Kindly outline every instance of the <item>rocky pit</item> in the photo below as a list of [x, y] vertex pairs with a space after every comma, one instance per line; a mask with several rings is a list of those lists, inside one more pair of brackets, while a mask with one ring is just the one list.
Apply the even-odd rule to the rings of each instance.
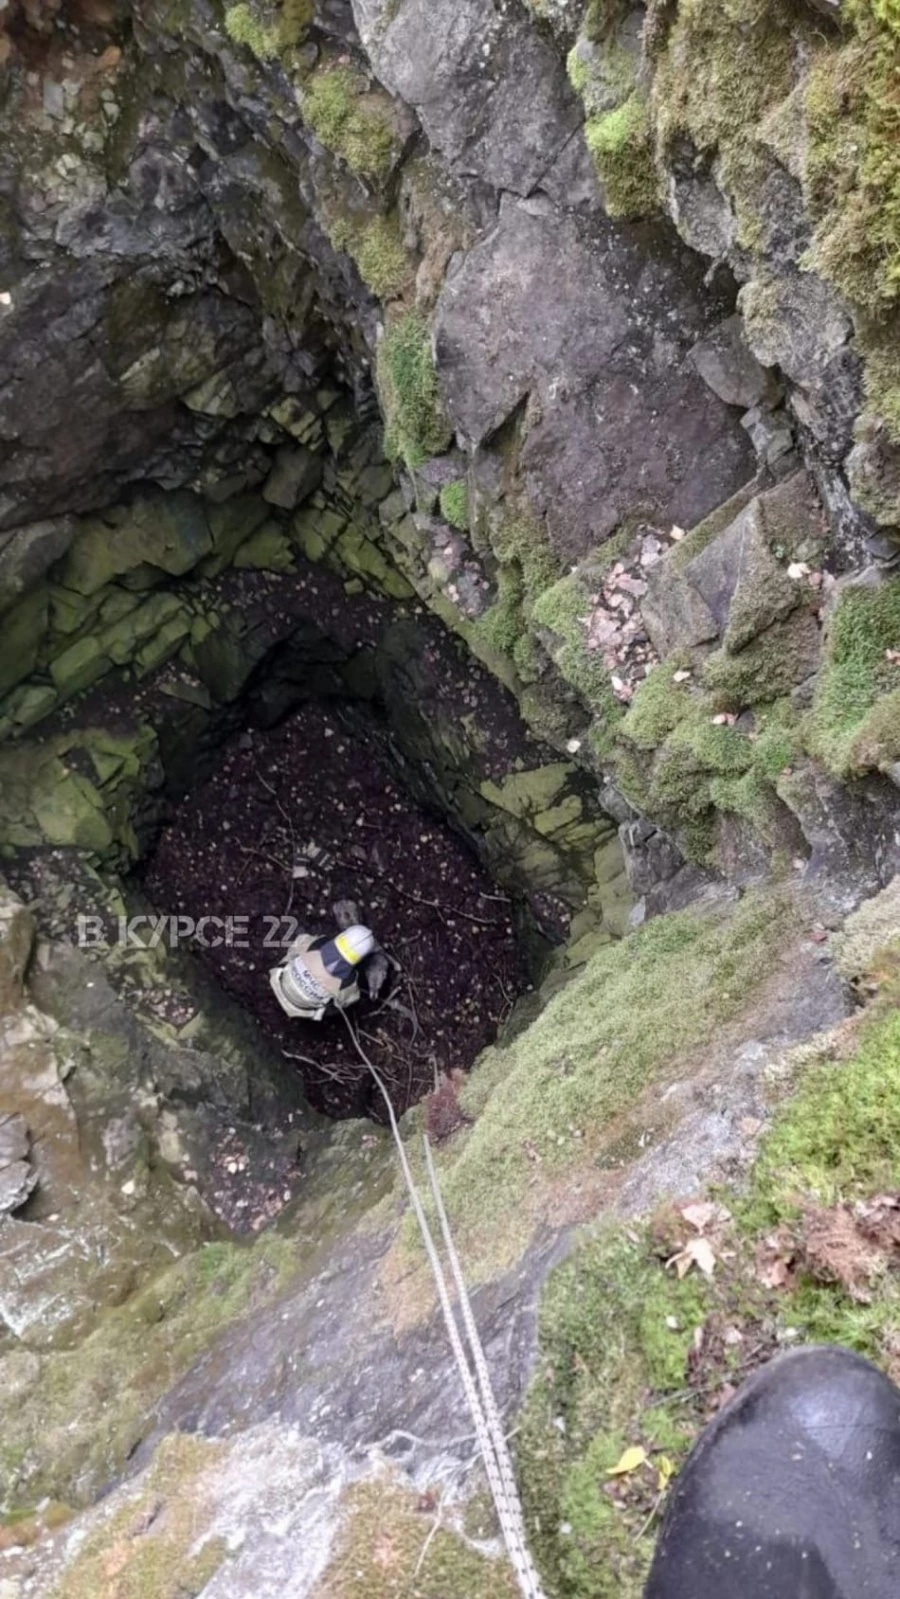
[[410, 801], [362, 720], [310, 702], [270, 733], [243, 733], [229, 746], [212, 777], [177, 808], [162, 834], [143, 882], [153, 905], [193, 919], [216, 918], [207, 964], [297, 1068], [313, 1107], [329, 1115], [387, 1117], [381, 1096], [342, 1026], [290, 1025], [271, 992], [267, 974], [299, 931], [330, 931], [338, 925], [332, 907], [351, 904], [354, 917], [376, 930], [391, 966], [377, 995], [363, 998], [352, 1019], [400, 1114], [437, 1086], [440, 1077], [467, 1070], [510, 1012], [527, 978], [518, 948], [509, 894], [499, 890], [465, 842]]
[[[378, 1100], [343, 1031], [286, 1024], [266, 975], [293, 923], [324, 932], [350, 900], [392, 957], [386, 988], [357, 1012], [416, 1168], [427, 1129], [516, 1455], [530, 1543], [550, 1599], [638, 1599], [658, 1519], [658, 1464], [606, 1491], [626, 1446], [679, 1463], [720, 1388], [796, 1335], [854, 1341], [891, 1370], [893, 1258], [871, 1289], [864, 1329], [839, 1273], [826, 1273], [773, 1167], [788, 1148], [805, 1209], [869, 1201], [891, 1185], [900, 849], [900, 443], [892, 91], [900, 56], [890, 5], [719, 1], [535, 0], [9, 0], [0, 24], [0, 1599], [394, 1599], [504, 1599], [515, 1590], [483, 1498], [474, 1449]], [[663, 1271], [691, 1224], [678, 1204], [730, 1183], [732, 1214], [700, 1210], [727, 1268], [709, 1284]], [[246, 948], [126, 931], [140, 917], [246, 919]], [[866, 1133], [853, 1112], [883, 1091]]]

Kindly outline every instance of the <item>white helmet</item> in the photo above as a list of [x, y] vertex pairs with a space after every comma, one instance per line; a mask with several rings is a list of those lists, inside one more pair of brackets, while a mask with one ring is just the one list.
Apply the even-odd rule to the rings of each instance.
[[333, 941], [338, 952], [350, 965], [356, 965], [372, 953], [375, 947], [375, 940], [373, 934], [367, 927], [360, 925], [352, 925], [336, 935]]

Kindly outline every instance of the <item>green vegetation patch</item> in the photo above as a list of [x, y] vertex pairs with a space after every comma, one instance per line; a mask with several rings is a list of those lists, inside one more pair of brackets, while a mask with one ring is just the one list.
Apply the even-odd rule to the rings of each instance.
[[850, 776], [900, 758], [900, 663], [891, 659], [891, 653], [900, 650], [900, 577], [876, 586], [853, 585], [844, 589], [828, 625], [823, 665], [810, 718], [807, 742], [809, 749], [835, 776]]
[[177, 1434], [163, 1442], [147, 1474], [140, 1496], [130, 1498], [117, 1512], [88, 1535], [50, 1593], [52, 1599], [99, 1599], [99, 1595], [115, 1595], [115, 1599], [189, 1599], [202, 1593], [227, 1557], [227, 1542], [221, 1537], [202, 1540], [202, 1503], [197, 1501], [203, 1474], [221, 1455], [223, 1446]]
[[571, 684], [595, 719], [592, 742], [598, 755], [610, 750], [614, 731], [625, 710], [614, 694], [601, 654], [589, 650], [587, 644], [587, 620], [591, 610], [590, 593], [583, 579], [576, 573], [570, 573], [542, 592], [533, 603], [534, 624], [552, 637], [549, 646], [554, 661], [562, 676]]
[[604, 189], [605, 210], [612, 218], [635, 218], [651, 212], [657, 203], [657, 184], [654, 164], [650, 112], [645, 98], [636, 90], [622, 104], [600, 116], [589, 119], [585, 126], [585, 138]]
[[398, 298], [410, 282], [412, 274], [412, 262], [403, 244], [395, 215], [380, 215], [367, 219], [344, 217], [330, 227], [330, 239], [334, 247], [349, 254], [355, 261], [363, 281], [379, 299], [386, 301]]
[[[440, 1154], [441, 1180], [455, 1233], [475, 1275], [509, 1263], [532, 1226], [529, 1203], [536, 1171], [547, 1181], [595, 1156], [587, 1155], [618, 1116], [631, 1109], [651, 1082], [676, 1079], [695, 1064], [696, 1053], [757, 992], [795, 921], [789, 900], [773, 894], [749, 894], [736, 906], [706, 915], [682, 913], [655, 920], [617, 943], [601, 948], [550, 1002], [530, 1028], [507, 1047], [490, 1049], [463, 1088], [459, 1102], [475, 1121], [470, 1133]], [[509, 1219], [503, 1230], [493, 1226], [497, 1214]]]
[[811, 45], [818, 30], [814, 18], [779, 0], [681, 0], [658, 57], [652, 93], [652, 109], [657, 145], [663, 157], [686, 134], [701, 153], [718, 153], [720, 181], [734, 201], [741, 242], [750, 247], [758, 240], [762, 221], [760, 188], [772, 159], [757, 137], [758, 127], [768, 110], [785, 99], [792, 87], [798, 40], [803, 35]]
[[274, 59], [279, 54], [280, 40], [277, 27], [266, 24], [249, 4], [242, 0], [237, 4], [228, 7], [225, 13], [225, 26], [227, 34], [232, 41], [250, 49], [259, 61], [264, 62]]
[[450, 525], [462, 531], [467, 531], [469, 527], [469, 499], [466, 479], [459, 479], [443, 487], [440, 492], [439, 501], [441, 515]]
[[546, 658], [539, 647], [533, 631], [538, 603], [559, 576], [559, 564], [551, 546], [544, 526], [525, 505], [505, 510], [502, 518], [492, 524], [489, 534], [490, 550], [498, 564], [496, 576], [497, 596], [495, 602], [476, 624], [478, 634], [494, 649], [512, 658], [519, 678], [524, 683], [535, 682], [546, 665]]
[[[343, 1519], [329, 1565], [313, 1592], [313, 1599], [400, 1599], [450, 1599], [451, 1595], [467, 1599], [513, 1599], [518, 1590], [511, 1568], [504, 1558], [491, 1558], [470, 1545], [451, 1525], [436, 1525], [436, 1508], [421, 1509], [431, 1498], [404, 1489], [385, 1480], [355, 1484], [345, 1494], [341, 1504]], [[434, 1496], [435, 1507], [441, 1498], [440, 1488]]]
[[390, 175], [397, 152], [394, 119], [390, 101], [385, 95], [369, 92], [363, 76], [351, 67], [338, 65], [318, 70], [308, 81], [302, 97], [302, 115], [323, 145], [339, 156], [360, 176], [383, 181]]
[[[664, 1505], [667, 1481], [723, 1398], [765, 1359], [798, 1341], [840, 1343], [892, 1370], [900, 1329], [900, 1275], [896, 1264], [869, 1264], [869, 1278], [860, 1286], [846, 1252], [848, 1207], [896, 1188], [896, 1152], [900, 1144], [900, 998], [895, 961], [893, 978], [860, 1028], [851, 1058], [836, 1062], [826, 1041], [806, 1059], [794, 1096], [783, 1103], [759, 1149], [746, 1196], [720, 1195], [728, 1207], [713, 1233], [714, 1273], [710, 1279], [693, 1269], [680, 1281], [669, 1263], [676, 1252], [698, 1235], [679, 1208], [665, 1208], [641, 1228], [608, 1227], [583, 1241], [547, 1282], [541, 1306], [539, 1359], [517, 1436], [517, 1466], [530, 1543], [549, 1593], [556, 1599], [639, 1599]], [[830, 1225], [845, 1249], [830, 1258], [820, 1247]], [[629, 1470], [614, 1474], [628, 1451], [633, 1451]]]
[[230, 1323], [274, 1300], [297, 1269], [297, 1248], [291, 1241], [271, 1237], [249, 1247], [223, 1243], [210, 1244], [178, 1262], [122, 1306], [109, 1310], [96, 1329], [76, 1350], [48, 1353], [18, 1393], [16, 1406], [5, 1416], [0, 1449], [0, 1501], [30, 1504], [45, 1496], [74, 1505], [83, 1505], [120, 1474], [129, 1453], [141, 1438], [151, 1407]]
[[387, 330], [379, 343], [376, 360], [376, 376], [385, 416], [385, 452], [390, 460], [404, 459], [409, 467], [421, 466], [429, 456], [441, 453], [450, 445], [453, 433], [442, 406], [431, 350], [430, 330], [427, 321], [415, 311], [402, 314]]

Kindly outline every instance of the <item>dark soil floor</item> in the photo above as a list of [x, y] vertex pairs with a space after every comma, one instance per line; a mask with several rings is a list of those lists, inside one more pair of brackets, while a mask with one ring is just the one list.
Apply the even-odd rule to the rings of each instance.
[[227, 990], [249, 1010], [303, 1075], [311, 1104], [329, 1116], [386, 1118], [380, 1096], [339, 1015], [315, 1024], [285, 1017], [271, 991], [267, 974], [296, 932], [331, 933], [336, 929], [333, 905], [350, 899], [395, 964], [378, 999], [363, 998], [351, 1013], [372, 1062], [383, 1076], [399, 1113], [434, 1088], [439, 1075], [468, 1068], [494, 1035], [528, 980], [514, 930], [512, 905], [461, 839], [444, 823], [424, 813], [404, 791], [376, 737], [365, 737], [359, 715], [332, 702], [310, 701], [271, 731], [243, 731], [226, 746], [215, 773], [172, 810], [144, 876], [144, 889], [160, 913], [236, 919], [233, 942], [197, 950]]

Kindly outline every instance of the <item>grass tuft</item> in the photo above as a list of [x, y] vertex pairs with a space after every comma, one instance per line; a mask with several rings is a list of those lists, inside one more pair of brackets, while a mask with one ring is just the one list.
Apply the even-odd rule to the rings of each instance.
[[872, 587], [854, 584], [843, 591], [827, 628], [824, 660], [809, 721], [807, 740], [810, 753], [819, 758], [836, 777], [852, 776], [900, 757], [900, 666], [889, 659], [887, 652], [900, 649], [900, 577]]
[[442, 453], [452, 441], [452, 430], [443, 410], [431, 350], [430, 332], [427, 321], [416, 311], [408, 311], [387, 329], [378, 347], [376, 362], [376, 375], [385, 417], [385, 452], [390, 460], [403, 459], [410, 468], [421, 465], [429, 456]]
[[302, 115], [322, 144], [340, 157], [359, 175], [377, 181], [384, 181], [390, 175], [397, 152], [394, 124], [389, 100], [383, 95], [368, 92], [365, 80], [360, 73], [348, 66], [337, 65], [318, 70], [307, 82], [302, 99]]

